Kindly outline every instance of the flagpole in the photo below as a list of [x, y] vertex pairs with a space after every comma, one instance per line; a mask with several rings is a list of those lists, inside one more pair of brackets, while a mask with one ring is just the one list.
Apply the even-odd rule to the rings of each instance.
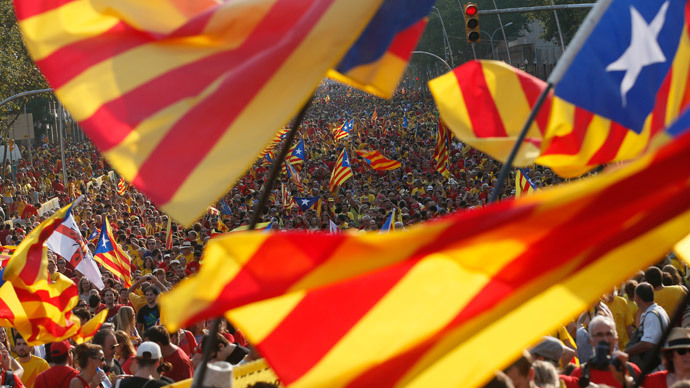
[[[269, 173], [269, 177], [265, 182], [258, 202], [254, 208], [254, 212], [247, 230], [254, 230], [260, 218], [260, 211], [265, 205], [276, 180], [277, 180], [281, 165], [285, 159], [308, 109], [312, 103], [314, 97], [313, 93], [306, 104], [302, 107], [285, 139], [285, 143], [281, 150], [280, 154], [273, 160]], [[213, 323], [206, 346], [203, 349], [202, 363], [199, 368], [198, 374], [194, 378], [192, 388], [203, 388], [203, 383], [206, 373], [210, 356], [212, 351], [216, 346], [216, 338], [219, 332], [221, 318], [217, 318]]]
[[543, 90], [524, 124], [508, 157], [501, 169], [496, 185], [492, 191], [489, 199], [489, 203], [496, 202], [503, 192], [506, 180], [518, 151], [527, 133], [543, 104], [548, 94], [560, 81], [572, 63], [574, 59], [613, 0], [600, 0], [595, 5], [584, 20], [582, 25], [578, 30], [551, 74], [547, 81], [547, 87]]

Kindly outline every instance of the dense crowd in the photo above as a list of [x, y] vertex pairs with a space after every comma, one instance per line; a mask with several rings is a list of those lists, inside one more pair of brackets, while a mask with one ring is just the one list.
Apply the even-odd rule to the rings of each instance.
[[[202, 358], [201, 349], [210, 334], [205, 321], [170, 334], [161, 324], [157, 297], [200, 269], [204, 247], [211, 235], [227, 232], [250, 223], [270, 166], [263, 157], [194, 226], [186, 228], [171, 222], [172, 248], [166, 249], [168, 217], [132, 186], [119, 195], [116, 176], [90, 143], [69, 144], [65, 150], [67, 179], [63, 179], [60, 152], [56, 145], [46, 143], [33, 148], [31, 164], [26, 158], [6, 165], [0, 214], [6, 225], [0, 232], [1, 245], [16, 245], [51, 212], [45, 205], [56, 201], [62, 206], [84, 194], [84, 199], [72, 212], [93, 253], [106, 219], [110, 224], [118, 244], [131, 256], [131, 288], [101, 266], [105, 287], [99, 290], [67, 260], [49, 251], [49, 274], [61, 273], [73, 279], [78, 288], [79, 302], [73, 312], [84, 322], [107, 307], [107, 321], [90, 342], [76, 346], [68, 341], [30, 348], [13, 328], [0, 329], [0, 352], [2, 356], [2, 385], [13, 379], [15, 386], [81, 388], [118, 383], [120, 387], [156, 387], [191, 377]], [[447, 175], [437, 172], [434, 157], [438, 116], [429, 91], [399, 90], [392, 100], [382, 100], [336, 83], [326, 82], [319, 88], [296, 139], [305, 139], [305, 161], [295, 164], [302, 185], [283, 175], [274, 188], [268, 205], [260, 211], [259, 222], [270, 223], [273, 231], [296, 229], [313, 231], [348, 232], [380, 230], [395, 209], [395, 228], [403, 228], [460, 210], [486, 205], [501, 164], [455, 139], [451, 140]], [[627, 361], [649, 351], [648, 344], [659, 340], [662, 329], [676, 323], [672, 338], [682, 339], [682, 346], [669, 341], [656, 368], [658, 372], [643, 386], [664, 387], [690, 376], [690, 359], [683, 358], [690, 347], [690, 334], [681, 327], [690, 326], [690, 321], [670, 322], [669, 318], [687, 291], [682, 284], [686, 269], [676, 259], [662, 270], [655, 266], [628, 282], [621, 290], [602, 297], [602, 301], [532, 349], [491, 383], [529, 387], [577, 386], [583, 370], [592, 382], [620, 386], [626, 383], [617, 377], [640, 374], [638, 366], [625, 367]], [[210, 360], [239, 364], [259, 357], [240, 331], [225, 320]], [[354, 175], [334, 193], [329, 191], [329, 179], [342, 148], [348, 149]], [[375, 171], [353, 150], [377, 150], [390, 159], [403, 163], [401, 168], [390, 171]], [[562, 181], [549, 170], [536, 166], [528, 174], [539, 188]], [[350, 136], [336, 141], [332, 130], [351, 118], [356, 123]], [[320, 197], [320, 206], [305, 211], [290, 199], [301, 197]], [[508, 180], [504, 198], [514, 195], [514, 180]], [[608, 371], [612, 357], [623, 363]], [[636, 344], [628, 345], [630, 339], [638, 338]], [[285, 144], [275, 145], [275, 154]]]

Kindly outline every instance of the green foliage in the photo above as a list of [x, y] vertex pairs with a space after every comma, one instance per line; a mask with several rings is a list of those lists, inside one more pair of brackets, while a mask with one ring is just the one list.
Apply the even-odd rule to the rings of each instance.
[[[12, 1], [6, 0], [0, 0], [0, 48], [0, 80], [0, 101], [21, 92], [32, 90], [48, 88], [46, 81], [28, 54], [23, 42], [20, 31], [16, 22]], [[18, 102], [10, 103], [0, 108], [0, 112], [17, 111], [23, 106], [23, 100]]]
[[[558, 18], [560, 23], [564, 41], [566, 45], [572, 38], [586, 16], [590, 9], [586, 9], [558, 10]], [[555, 41], [559, 40], [556, 19], [552, 10], [547, 12], [537, 12], [529, 14], [531, 19], [541, 21], [544, 28], [542, 39], [549, 41]], [[554, 4], [573, 4], [594, 3], [594, 0], [554, 0]], [[534, 5], [552, 5], [551, 0], [536, 0]]]

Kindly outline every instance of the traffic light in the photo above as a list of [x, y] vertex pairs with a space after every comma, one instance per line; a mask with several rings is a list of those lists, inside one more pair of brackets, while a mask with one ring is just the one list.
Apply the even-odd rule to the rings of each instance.
[[480, 32], [478, 16], [478, 9], [476, 3], [467, 3], [464, 7], [464, 13], [466, 33], [466, 38], [468, 43], [475, 43], [481, 40], [480, 36]]

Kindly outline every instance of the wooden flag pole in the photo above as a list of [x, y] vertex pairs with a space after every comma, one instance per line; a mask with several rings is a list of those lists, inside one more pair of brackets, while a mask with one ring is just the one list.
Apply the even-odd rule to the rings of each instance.
[[[284, 161], [293, 142], [309, 107], [311, 106], [314, 97], [313, 94], [299, 112], [286, 138], [280, 153], [273, 161], [269, 173], [269, 177], [264, 183], [262, 191], [258, 202], [255, 206], [248, 230], [254, 230], [260, 218], [260, 211], [266, 204], [270, 193], [279, 174], [280, 166]], [[217, 345], [216, 338], [219, 332], [220, 324], [222, 318], [217, 318], [214, 322], [209, 334], [209, 339], [203, 349], [202, 363], [199, 368], [198, 373], [194, 378], [192, 388], [203, 388], [203, 383], [206, 373], [210, 356], [213, 350]]]

